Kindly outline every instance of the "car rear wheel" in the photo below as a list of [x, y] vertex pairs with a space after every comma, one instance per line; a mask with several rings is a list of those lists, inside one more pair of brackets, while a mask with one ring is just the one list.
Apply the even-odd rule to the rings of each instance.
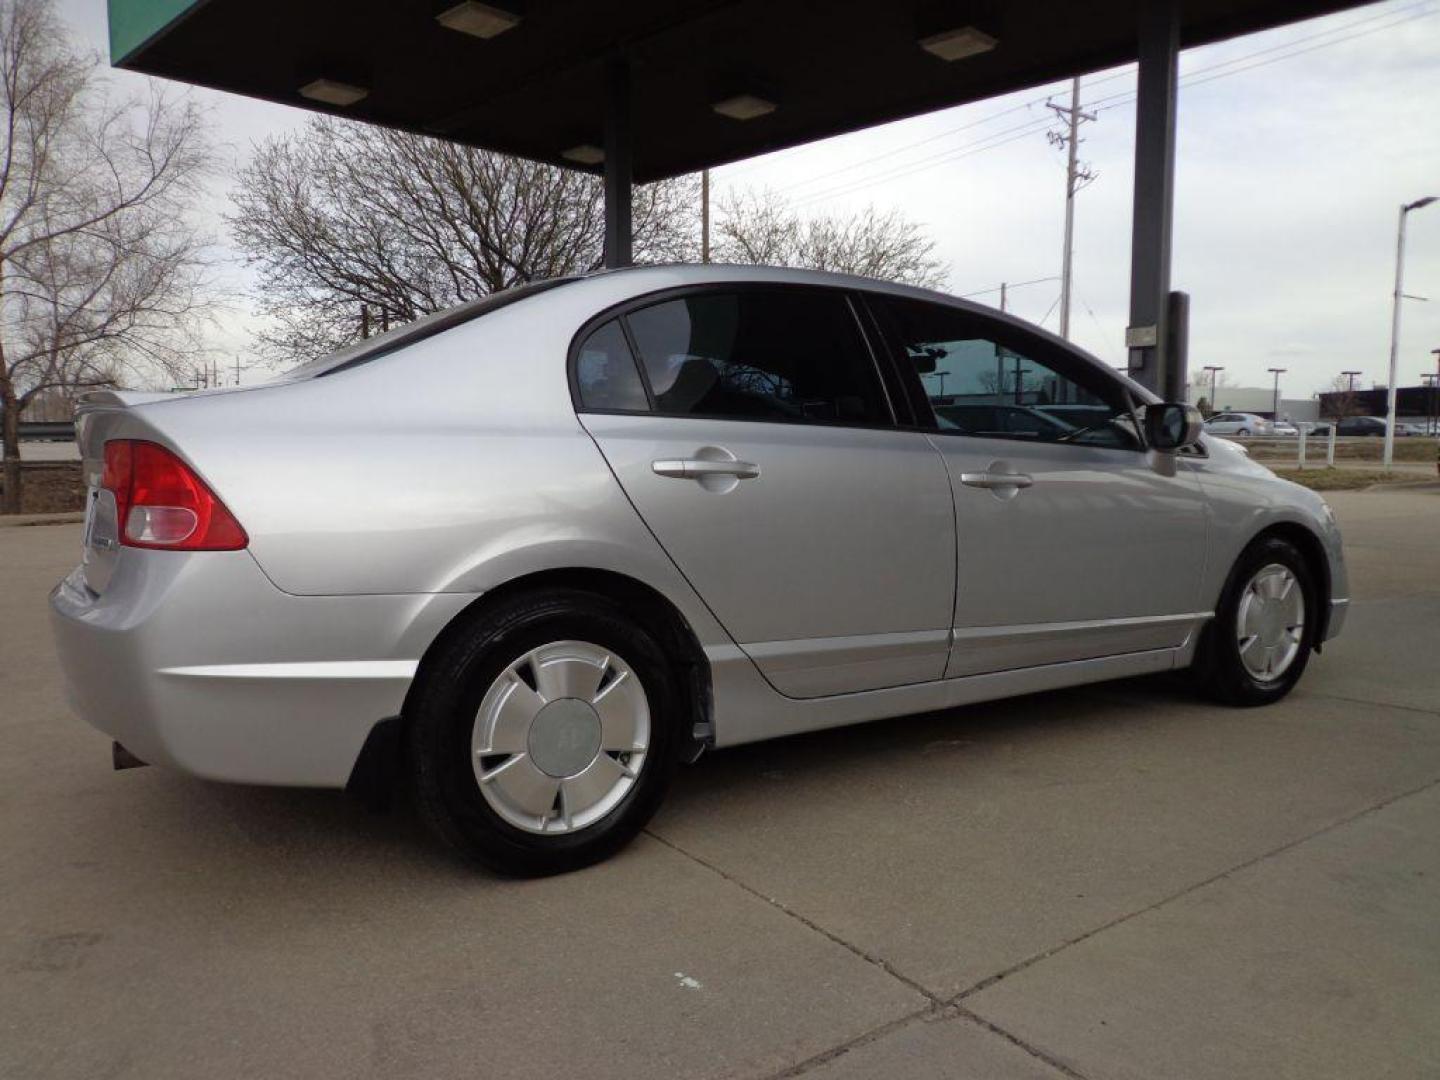
[[412, 769], [420, 812], [432, 829], [466, 855], [502, 873], [530, 876], [574, 870], [609, 856], [634, 837], [654, 813], [668, 785], [677, 757], [678, 698], [665, 656], [655, 640], [606, 598], [573, 590], [554, 590], [506, 600], [454, 634], [428, 662], [408, 711]]
[[1204, 634], [1193, 671], [1200, 690], [1225, 703], [1242, 706], [1264, 705], [1281, 699], [1300, 681], [1314, 643], [1319, 595], [1307, 563], [1295, 545], [1279, 537], [1265, 537], [1249, 546], [1235, 565], [1215, 615]]

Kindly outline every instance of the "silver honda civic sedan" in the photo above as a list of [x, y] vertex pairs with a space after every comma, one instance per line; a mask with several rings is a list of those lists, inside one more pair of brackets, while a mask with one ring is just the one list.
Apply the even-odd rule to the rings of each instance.
[[821, 273], [747, 267], [636, 268], [532, 285], [427, 318], [297, 369], [275, 383], [182, 396], [109, 392], [89, 396], [77, 422], [90, 487], [82, 562], [51, 594], [55, 635], [74, 708], [116, 742], [116, 763], [152, 762], [218, 781], [350, 788], [377, 798], [407, 774], [425, 820], [466, 855], [510, 874], [552, 873], [602, 859], [634, 836], [656, 809], [677, 764], [715, 747], [1108, 679], [1190, 668], [1203, 691], [1233, 705], [1263, 705], [1283, 697], [1344, 620], [1348, 593], [1339, 534], [1326, 503], [1201, 432], [1193, 409], [1164, 402], [1064, 341], [1009, 316], [934, 292]]

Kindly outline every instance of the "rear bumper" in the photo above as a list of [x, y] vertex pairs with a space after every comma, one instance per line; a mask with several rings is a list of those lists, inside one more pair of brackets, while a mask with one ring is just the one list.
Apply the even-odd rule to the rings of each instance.
[[371, 728], [381, 719], [399, 713], [421, 655], [440, 629], [474, 597], [467, 595], [296, 597], [277, 590], [246, 551], [186, 553], [126, 550], [103, 596], [90, 591], [76, 572], [51, 593], [52, 625], [69, 700], [79, 716], [145, 760], [216, 781], [343, 788]]

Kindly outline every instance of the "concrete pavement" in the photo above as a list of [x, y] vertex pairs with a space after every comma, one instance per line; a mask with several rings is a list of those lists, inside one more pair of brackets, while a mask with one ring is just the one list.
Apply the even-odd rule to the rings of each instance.
[[1440, 1074], [1440, 848], [1433, 841], [1440, 823], [1440, 492], [1335, 492], [1357, 596], [1347, 634], [1316, 659], [1296, 695], [1272, 709], [1240, 712], [1204, 705], [1166, 680], [1112, 684], [734, 749], [686, 770], [646, 837], [612, 863], [564, 878], [514, 884], [474, 874], [428, 840], [408, 812], [373, 817], [337, 794], [212, 786], [151, 769], [111, 774], [105, 740], [65, 713], [42, 617], [44, 593], [77, 556], [77, 525], [0, 531], [0, 1076], [610, 1077], [1416, 1077]]

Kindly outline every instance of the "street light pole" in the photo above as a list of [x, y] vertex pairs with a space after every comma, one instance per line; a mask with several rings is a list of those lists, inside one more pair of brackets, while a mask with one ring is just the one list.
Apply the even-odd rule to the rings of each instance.
[[1387, 393], [1387, 421], [1384, 442], [1383, 467], [1388, 471], [1392, 465], [1397, 406], [1397, 379], [1398, 353], [1403, 293], [1403, 269], [1406, 217], [1409, 212], [1423, 208], [1438, 200], [1436, 196], [1428, 196], [1400, 206], [1397, 233], [1397, 244], [1395, 284], [1393, 296], [1392, 325]]
[[1274, 375], [1274, 386], [1272, 406], [1272, 423], [1279, 420], [1278, 403], [1279, 405], [1279, 376], [1288, 371], [1288, 369], [1278, 368], [1269, 368], [1268, 371]]
[[1217, 378], [1218, 372], [1225, 370], [1223, 366], [1206, 365], [1203, 370], [1211, 374], [1211, 385], [1210, 406], [1212, 413], [1219, 411], [1216, 401], [1217, 385]]
[[1425, 430], [1427, 434], [1434, 434], [1436, 430], [1436, 394], [1437, 386], [1440, 386], [1440, 376], [1435, 373], [1426, 372], [1421, 375], [1422, 383], [1429, 391], [1426, 397], [1426, 423]]
[[1432, 434], [1440, 434], [1440, 401], [1436, 401], [1436, 394], [1440, 389], [1440, 347], [1431, 351], [1436, 358], [1437, 371], [1431, 375], [1431, 385], [1432, 389], [1431, 398], [1436, 416], [1434, 425], [1432, 427]]

